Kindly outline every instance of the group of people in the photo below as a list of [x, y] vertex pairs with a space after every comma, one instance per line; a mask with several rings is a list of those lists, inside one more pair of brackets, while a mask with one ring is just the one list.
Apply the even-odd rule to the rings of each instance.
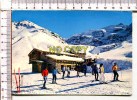
[[[46, 68], [42, 71], [42, 74], [44, 81], [43, 85], [43, 89], [46, 89], [46, 83], [48, 75], [49, 74], [48, 67], [44, 67]], [[52, 80], [52, 84], [57, 84], [56, 79], [57, 81], [57, 74], [61, 74], [60, 73], [56, 68], [55, 66], [52, 71], [52, 77], [53, 75]], [[68, 68], [62, 67], [61, 71], [62, 69], [62, 79], [64, 79], [65, 75], [66, 70], [67, 72], [67, 77], [70, 77], [70, 69], [71, 68], [67, 67]]]
[[[95, 76], [95, 81], [100, 81], [100, 83], [105, 83], [105, 76], [104, 73], [105, 73], [105, 68], [104, 68], [104, 65], [102, 63], [99, 65], [99, 68], [96, 63], [95, 63], [92, 65], [92, 75], [94, 75]], [[114, 74], [113, 81], [118, 81], [118, 77], [119, 77], [118, 71], [120, 68], [118, 67], [117, 63], [114, 63], [114, 65], [112, 67], [113, 74]], [[86, 71], [84, 70], [84, 75], [86, 75]], [[100, 79], [98, 79], [100, 74]], [[85, 68], [86, 70], [87, 68]], [[86, 67], [86, 66], [85, 67]]]
[[[99, 68], [95, 62], [91, 67], [92, 69], [92, 75], [96, 76], [95, 77], [95, 81], [100, 81], [100, 83], [105, 83], [105, 78], [104, 74], [105, 72], [104, 65], [101, 63], [99, 66]], [[115, 62], [113, 66], [112, 65], [112, 69], [114, 76], [113, 81], [118, 81], [118, 79], [119, 75], [117, 71], [119, 70], [119, 68]], [[47, 68], [46, 66], [45, 68], [42, 72], [43, 80], [44, 78], [43, 88], [46, 89], [46, 85], [47, 77], [49, 73], [48, 69]], [[53, 84], [57, 84], [56, 79], [57, 81], [57, 73], [60, 74], [60, 73], [56, 68], [55, 66], [52, 71], [52, 77], [53, 75], [52, 82]], [[67, 77], [70, 77], [70, 67], [64, 67], [64, 65], [61, 69], [62, 73], [62, 79], [64, 79], [65, 75], [66, 70], [67, 72]], [[83, 66], [83, 70], [84, 76], [86, 76], [87, 70], [87, 66], [85, 63]], [[81, 77], [79, 75], [79, 71], [77, 68], [77, 77]], [[98, 79], [99, 77], [100, 75], [100, 79]]]
[[66, 71], [67, 71], [67, 77], [70, 77], [70, 69], [71, 71], [70, 67], [68, 67], [62, 66], [61, 70], [63, 74], [62, 77], [62, 79], [64, 79]]
[[[105, 82], [105, 78], [104, 74], [105, 72], [104, 65], [102, 64], [100, 64], [99, 69], [95, 63], [92, 69], [94, 70], [92, 70], [94, 75], [95, 75], [95, 80], [98, 81], [100, 81], [100, 83], [104, 83]], [[118, 81], [118, 79], [119, 75], [117, 71], [120, 69], [117, 65], [117, 63], [114, 63], [113, 67], [112, 65], [112, 69], [114, 76], [113, 81]], [[98, 80], [99, 74], [100, 72], [100, 79]]]
[[[103, 64], [100, 64], [99, 69], [95, 63], [92, 67], [92, 73], [95, 77], [95, 81], [99, 81], [101, 82], [99, 83], [104, 83], [105, 81], [104, 71], [104, 67]], [[99, 74], [100, 72], [100, 79], [98, 80]]]

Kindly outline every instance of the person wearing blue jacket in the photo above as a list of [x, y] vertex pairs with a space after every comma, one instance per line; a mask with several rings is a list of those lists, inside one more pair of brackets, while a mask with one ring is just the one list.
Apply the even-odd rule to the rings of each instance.
[[59, 73], [56, 68], [55, 66], [52, 71], [53, 78], [52, 79], [52, 83], [55, 84], [53, 83], [57, 84], [56, 81], [57, 77], [56, 74]]

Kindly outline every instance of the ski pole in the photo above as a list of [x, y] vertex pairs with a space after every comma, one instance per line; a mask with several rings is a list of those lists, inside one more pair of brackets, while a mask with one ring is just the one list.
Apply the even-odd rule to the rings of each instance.
[[20, 68], [18, 68], [19, 80], [19, 93], [20, 91]]
[[113, 71], [112, 74], [111, 78], [113, 81], [114, 74], [113, 76]]
[[14, 74], [16, 83], [17, 91], [18, 92], [19, 92], [18, 89], [18, 84], [16, 75], [15, 70], [14, 68]]

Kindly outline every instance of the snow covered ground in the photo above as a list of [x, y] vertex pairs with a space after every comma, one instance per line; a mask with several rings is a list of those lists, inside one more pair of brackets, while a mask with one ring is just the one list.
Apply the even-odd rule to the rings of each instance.
[[[22, 86], [21, 87], [21, 93], [18, 93], [20, 94], [24, 94], [43, 95], [62, 95], [60, 94], [67, 95], [131, 95], [132, 93], [132, 70], [124, 70], [119, 72], [118, 71], [119, 75], [120, 82], [111, 82], [111, 81], [113, 78], [113, 74], [111, 73], [105, 73], [105, 80], [109, 83], [107, 84], [100, 84], [99, 81], [96, 81], [92, 82], [93, 79], [94, 81], [94, 76], [90, 73], [88, 73], [86, 77], [81, 72], [80, 75], [82, 77], [76, 77], [76, 71], [72, 71], [71, 73], [71, 77], [69, 78], [61, 79], [62, 74], [58, 74], [57, 77], [58, 77], [57, 82], [57, 84], [52, 84], [52, 76], [53, 75], [49, 74], [47, 82], [47, 85], [46, 85], [48, 89], [43, 89], [41, 88], [43, 84], [43, 79], [40, 73], [32, 73], [27, 71], [27, 72], [22, 73], [23, 77], [23, 82], [21, 82]], [[12, 84], [13, 94], [17, 94], [16, 91], [16, 87], [14, 75], [13, 76], [13, 82]]]

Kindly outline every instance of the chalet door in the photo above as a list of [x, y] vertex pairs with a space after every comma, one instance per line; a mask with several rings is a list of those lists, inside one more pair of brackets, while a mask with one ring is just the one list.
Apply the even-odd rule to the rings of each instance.
[[48, 70], [50, 72], [52, 72], [53, 68], [52, 64], [47, 64]]
[[61, 65], [61, 71], [63, 69], [64, 65]]
[[32, 72], [38, 72], [38, 69], [37, 64], [38, 63], [34, 62], [32, 64]]
[[41, 68], [42, 72], [45, 68], [46, 66], [46, 63], [42, 63]]
[[42, 63], [37, 63], [38, 67], [38, 72], [41, 73], [42, 69]]

